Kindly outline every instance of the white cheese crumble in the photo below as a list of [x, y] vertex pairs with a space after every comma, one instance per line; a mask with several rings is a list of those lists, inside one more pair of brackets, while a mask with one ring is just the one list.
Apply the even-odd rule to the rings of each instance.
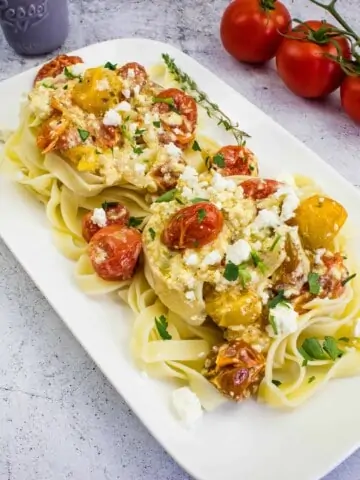
[[251, 252], [251, 248], [249, 244], [245, 240], [241, 239], [232, 244], [227, 246], [226, 253], [226, 259], [236, 265], [238, 265], [245, 261], [249, 258]]
[[127, 78], [135, 78], [135, 73], [134, 69], [129, 69], [127, 73]]
[[130, 133], [135, 134], [137, 127], [138, 129], [138, 124], [136, 123], [130, 123], [128, 127], [128, 128], [130, 132]]
[[136, 173], [141, 174], [145, 173], [146, 167], [144, 164], [138, 163], [136, 163], [134, 168]]
[[185, 298], [190, 301], [194, 301], [196, 299], [195, 292], [193, 291], [189, 291], [185, 293]]
[[107, 79], [102, 79], [98, 81], [97, 80], [96, 86], [96, 90], [101, 91], [105, 91], [110, 89], [110, 87], [109, 83]]
[[129, 99], [131, 95], [131, 93], [129, 89], [124, 89], [123, 91], [122, 89], [122, 94], [123, 94], [125, 98]]
[[116, 107], [115, 106], [116, 110], [127, 112], [131, 110], [131, 106], [129, 102], [125, 101], [121, 101]]
[[113, 109], [109, 109], [105, 114], [103, 120], [103, 124], [107, 126], [117, 126], [121, 125], [122, 121], [121, 117], [117, 111]]
[[91, 221], [95, 224], [102, 228], [106, 226], [107, 223], [107, 219], [105, 210], [102, 208], [95, 208], [91, 217]]
[[206, 266], [211, 265], [215, 265], [221, 262], [222, 258], [222, 256], [219, 251], [215, 250], [205, 256], [202, 262], [202, 265]]
[[184, 263], [189, 266], [195, 266], [199, 264], [199, 258], [197, 254], [195, 253], [190, 253], [188, 256], [184, 257]]
[[274, 197], [278, 198], [285, 195], [285, 197], [283, 201], [281, 214], [280, 216], [281, 220], [285, 222], [294, 216], [294, 212], [299, 205], [300, 201], [294, 190], [291, 186], [285, 185], [282, 186], [275, 192]]
[[271, 324], [266, 327], [266, 329], [271, 337], [284, 336], [292, 333], [296, 331], [298, 326], [297, 324], [298, 314], [289, 303], [285, 305], [280, 303], [274, 308], [270, 309], [269, 314], [269, 318], [271, 317], [274, 324], [276, 328], [275, 332]]
[[217, 172], [214, 172], [213, 178], [212, 181], [212, 185], [215, 190], [219, 192], [226, 190], [233, 191], [236, 189], [236, 184], [232, 179], [228, 179], [224, 177]]
[[188, 387], [183, 387], [173, 391], [172, 396], [172, 402], [176, 412], [179, 417], [184, 424], [188, 427], [192, 426], [198, 419], [200, 419], [203, 413], [200, 401], [197, 395]]
[[73, 75], [76, 76], [80, 76], [84, 74], [84, 73], [88, 68], [88, 66], [84, 63], [80, 63], [73, 65], [70, 67], [68, 67]]
[[[175, 145], [173, 142], [169, 143], [170, 144], [165, 145], [165, 149], [168, 154], [173, 157], [178, 158], [182, 155], [182, 150]], [[197, 176], [197, 173], [195, 169], [192, 170], [195, 170]]]
[[314, 261], [317, 265], [322, 263], [322, 256], [326, 253], [326, 249], [324, 248], [320, 248], [315, 251], [315, 256]]
[[274, 228], [280, 225], [280, 219], [278, 215], [275, 211], [264, 209], [263, 208], [258, 214], [253, 223], [253, 227], [256, 229], [260, 230], [268, 227], [270, 228]]

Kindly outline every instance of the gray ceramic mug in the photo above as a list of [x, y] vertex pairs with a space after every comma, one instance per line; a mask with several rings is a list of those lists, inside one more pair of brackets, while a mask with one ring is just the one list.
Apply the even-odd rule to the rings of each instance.
[[0, 0], [0, 23], [6, 39], [10, 46], [18, 53], [24, 55], [39, 55], [51, 52], [61, 46], [67, 37], [69, 29], [69, 23], [68, 4], [67, 0]]

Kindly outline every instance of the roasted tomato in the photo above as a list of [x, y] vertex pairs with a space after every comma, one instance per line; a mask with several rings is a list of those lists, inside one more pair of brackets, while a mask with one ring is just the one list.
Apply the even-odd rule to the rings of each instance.
[[343, 206], [334, 200], [320, 195], [315, 195], [302, 201], [296, 212], [294, 222], [299, 228], [299, 233], [304, 242], [305, 246], [314, 250], [320, 248], [326, 248], [330, 246], [344, 224], [347, 218], [347, 213]]
[[133, 88], [138, 85], [141, 88], [146, 82], [148, 78], [148, 75], [144, 67], [138, 63], [134, 62], [130, 62], [120, 67], [117, 72], [123, 79], [128, 81], [131, 87]]
[[223, 147], [214, 155], [210, 161], [210, 166], [220, 172], [224, 176], [241, 175], [258, 176], [258, 168], [257, 161], [253, 153], [249, 149], [244, 146], [235, 146], [231, 145]]
[[275, 193], [279, 187], [280, 183], [274, 180], [270, 179], [261, 179], [256, 178], [250, 179], [245, 181], [240, 184], [244, 192], [244, 198], [251, 198], [255, 200], [262, 200]]
[[337, 298], [341, 296], [345, 289], [344, 282], [348, 276], [349, 272], [344, 264], [344, 260], [340, 253], [331, 254], [329, 251], [328, 253], [324, 254], [321, 259], [324, 265], [325, 269], [325, 273], [322, 274], [319, 279], [321, 288], [320, 295], [321, 298]]
[[35, 83], [49, 77], [55, 77], [63, 72], [65, 67], [80, 63], [83, 63], [83, 60], [77, 56], [59, 55], [52, 60], [41, 67], [36, 76], [34, 82]]
[[[40, 150], [44, 154], [56, 149], [59, 149], [59, 145], [64, 145], [64, 138], [66, 137], [66, 133], [69, 127], [69, 122], [65, 119], [58, 115], [55, 115], [47, 120], [41, 125], [36, 139], [37, 145]], [[78, 139], [80, 134], [76, 133]]]
[[[151, 176], [153, 177], [158, 187], [158, 192], [166, 191], [175, 188], [181, 172], [178, 168], [174, 170], [174, 165], [171, 161], [167, 161], [160, 165], [154, 166], [150, 171]], [[177, 167], [181, 164], [185, 165], [185, 161], [181, 158], [177, 160]]]
[[341, 85], [340, 91], [341, 95], [341, 101], [342, 107], [346, 114], [355, 122], [360, 123], [360, 75], [348, 75], [344, 80]]
[[193, 140], [197, 123], [197, 105], [195, 100], [181, 90], [175, 88], [172, 88], [161, 91], [155, 99], [155, 103], [153, 107], [154, 112], [159, 112], [162, 126], [165, 131], [160, 138], [165, 143], [173, 142], [180, 148], [184, 148]]
[[257, 352], [248, 344], [241, 340], [236, 340], [219, 346], [213, 347], [205, 362], [205, 367], [203, 371], [204, 376], [223, 394], [233, 400], [238, 401], [245, 399], [256, 393], [265, 371], [265, 359], [263, 355]]
[[200, 202], [184, 208], [175, 213], [170, 219], [162, 234], [161, 240], [168, 248], [176, 250], [201, 247], [215, 240], [223, 227], [223, 215], [213, 204], [206, 202]]
[[99, 277], [105, 280], [126, 280], [131, 278], [134, 274], [142, 247], [142, 242], [141, 233], [136, 229], [118, 225], [110, 225], [99, 230], [92, 238], [90, 242], [88, 251], [91, 262], [95, 271]]
[[106, 203], [101, 207], [104, 209], [106, 216], [106, 224], [102, 227], [98, 226], [98, 224], [94, 223], [92, 219], [94, 212], [93, 210], [84, 215], [82, 222], [82, 234], [85, 241], [90, 242], [91, 238], [102, 228], [112, 225], [127, 225], [129, 218], [129, 212], [126, 207], [117, 203]]
[[206, 312], [218, 326], [229, 328], [228, 327], [251, 324], [258, 320], [262, 311], [262, 304], [260, 299], [256, 293], [251, 290], [244, 292], [236, 288], [231, 288], [222, 292], [213, 291], [205, 297]]

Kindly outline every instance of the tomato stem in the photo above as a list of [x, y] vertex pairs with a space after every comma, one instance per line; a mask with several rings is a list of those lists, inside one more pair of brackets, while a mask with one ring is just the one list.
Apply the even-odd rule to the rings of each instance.
[[265, 12], [270, 11], [275, 9], [275, 4], [277, 0], [259, 0], [260, 7], [265, 11]]

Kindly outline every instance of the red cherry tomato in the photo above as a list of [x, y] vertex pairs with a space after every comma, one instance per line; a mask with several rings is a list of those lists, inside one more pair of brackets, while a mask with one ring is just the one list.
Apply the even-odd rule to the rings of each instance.
[[255, 178], [251, 179], [245, 181], [240, 184], [243, 189], [245, 198], [251, 198], [255, 200], [259, 200], [264, 199], [271, 195], [275, 193], [281, 183], [271, 179], [261, 179]]
[[241, 175], [258, 176], [258, 164], [255, 155], [249, 149], [244, 146], [237, 146], [229, 145], [221, 148], [213, 157], [210, 162], [211, 166], [224, 176]]
[[111, 225], [100, 230], [93, 236], [89, 244], [89, 248], [88, 253], [94, 269], [98, 276], [105, 280], [125, 280], [129, 279], [133, 276], [142, 247], [142, 240], [141, 233], [136, 229], [118, 225]]
[[[109, 203], [108, 206], [104, 205], [106, 214], [106, 226], [115, 225], [126, 225], [129, 219], [129, 212], [126, 207], [119, 204], [113, 204]], [[92, 221], [92, 218], [94, 211], [91, 211], [84, 215], [82, 222], [82, 235], [86, 242], [90, 242], [91, 238], [102, 228]]]
[[167, 226], [162, 233], [162, 241], [168, 248], [176, 250], [190, 248], [194, 248], [201, 247], [213, 241], [217, 237], [223, 226], [223, 215], [213, 204], [206, 202], [200, 202], [198, 203], [181, 209], [172, 216]]
[[325, 22], [319, 21], [308, 21], [303, 24], [298, 26], [287, 34], [293, 38], [285, 38], [280, 46], [276, 56], [276, 64], [279, 75], [287, 87], [294, 93], [299, 96], [306, 98], [320, 98], [328, 95], [339, 87], [345, 75], [339, 64], [325, 55], [330, 55], [337, 56], [338, 52], [334, 42], [336, 42], [341, 53], [344, 58], [349, 59], [351, 55], [349, 43], [345, 37], [337, 36], [329, 36], [328, 32], [335, 27]]
[[235, 0], [228, 5], [223, 14], [220, 27], [220, 34], [223, 45], [228, 53], [240, 61], [251, 63], [263, 63], [269, 60], [275, 56], [277, 50], [283, 39], [282, 33], [287, 32], [291, 19], [288, 9], [279, 1], [275, 0]]
[[140, 64], [136, 62], [130, 62], [120, 67], [117, 72], [124, 80], [128, 80], [131, 87], [133, 88], [137, 85], [141, 87], [145, 84], [148, 78], [148, 75], [144, 67]]
[[360, 76], [347, 76], [342, 83], [340, 91], [341, 95], [341, 103], [344, 110], [347, 115], [354, 121], [360, 123]]
[[322, 288], [321, 297], [337, 298], [341, 296], [345, 289], [343, 282], [348, 276], [349, 272], [344, 264], [344, 260], [341, 254], [337, 252], [337, 253], [328, 255], [328, 253], [324, 254], [321, 259], [324, 264], [326, 268], [326, 272], [320, 276], [320, 284]]
[[79, 63], [83, 63], [82, 58], [77, 56], [70, 56], [63, 54], [55, 57], [49, 62], [42, 66], [35, 77], [34, 84], [39, 81], [43, 80], [44, 78], [51, 77], [55, 77], [63, 72], [64, 68]]

